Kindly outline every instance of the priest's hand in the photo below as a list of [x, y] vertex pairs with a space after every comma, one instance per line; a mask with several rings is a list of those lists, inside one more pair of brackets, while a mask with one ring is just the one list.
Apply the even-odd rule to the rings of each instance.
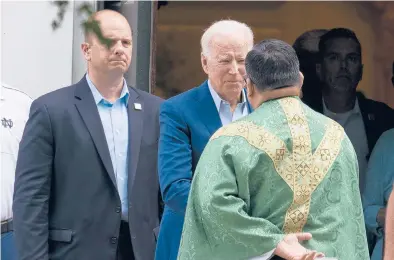
[[308, 260], [313, 259], [324, 256], [322, 253], [316, 253], [309, 250], [304, 247], [300, 244], [300, 241], [310, 240], [313, 236], [309, 233], [297, 233], [291, 234], [285, 236], [282, 241], [278, 244], [274, 252], [274, 254], [287, 260]]

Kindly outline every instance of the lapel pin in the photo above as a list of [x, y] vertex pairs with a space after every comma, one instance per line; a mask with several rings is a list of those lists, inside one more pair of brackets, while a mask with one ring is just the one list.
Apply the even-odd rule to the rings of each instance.
[[135, 110], [142, 110], [142, 107], [140, 103], [134, 103], [134, 106]]
[[368, 119], [371, 121], [375, 120], [375, 118], [374, 114], [368, 114]]

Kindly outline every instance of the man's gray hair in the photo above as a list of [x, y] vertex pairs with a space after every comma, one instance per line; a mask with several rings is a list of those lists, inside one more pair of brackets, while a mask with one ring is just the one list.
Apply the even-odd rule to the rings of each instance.
[[212, 24], [211, 26], [207, 28], [201, 38], [201, 50], [204, 56], [208, 57], [210, 53], [210, 49], [213, 38], [219, 35], [233, 37], [238, 37], [243, 36], [245, 40], [245, 44], [249, 45], [249, 49], [252, 49], [254, 40], [254, 36], [251, 28], [244, 23], [233, 20], [222, 20]]
[[299, 63], [295, 50], [287, 43], [283, 41], [274, 39], [268, 39], [262, 41], [253, 47], [253, 48], [248, 54], [246, 58], [246, 64], [245, 64], [247, 75], [253, 84], [261, 91], [276, 89], [286, 87], [296, 86], [300, 82]]

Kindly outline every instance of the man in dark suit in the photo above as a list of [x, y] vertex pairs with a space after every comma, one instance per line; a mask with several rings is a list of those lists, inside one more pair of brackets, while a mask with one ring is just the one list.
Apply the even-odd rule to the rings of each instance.
[[159, 179], [165, 207], [156, 252], [156, 260], [176, 260], [184, 221], [184, 216], [193, 173], [202, 152], [211, 135], [219, 128], [250, 113], [250, 107], [244, 90], [245, 84], [245, 58], [248, 52], [253, 46], [253, 34], [250, 28], [245, 24], [230, 20], [224, 20], [214, 24], [206, 30], [201, 39], [201, 60], [203, 69], [209, 79], [199, 86], [179, 95], [169, 99], [162, 104], [160, 115], [159, 166]]
[[383, 103], [368, 99], [361, 93], [356, 91], [358, 84], [362, 78], [363, 70], [361, 45], [354, 32], [349, 29], [343, 28], [334, 28], [321, 36], [319, 44], [319, 60], [316, 66], [317, 73], [321, 81], [322, 96], [319, 101], [309, 105], [315, 110], [327, 116], [336, 121], [343, 126], [353, 145], [357, 154], [358, 158], [360, 174], [360, 190], [362, 194], [365, 187], [365, 174], [369, 157], [380, 135], [387, 130], [394, 127], [394, 112], [390, 107]]
[[159, 98], [128, 86], [123, 76], [130, 64], [132, 49], [132, 33], [127, 20], [120, 14], [114, 11], [104, 10], [95, 14], [90, 18], [99, 22], [104, 36], [112, 40], [109, 48], [105, 45], [93, 34], [86, 34], [86, 42], [82, 44], [82, 50], [88, 64], [88, 72], [77, 84], [54, 91], [39, 98], [33, 102], [28, 120], [20, 146], [16, 171], [14, 202], [14, 224], [17, 248], [21, 260], [43, 259], [80, 260], [108, 260], [112, 259], [133, 260], [154, 260], [155, 242], [155, 230], [159, 225], [159, 189], [157, 175], [157, 155], [159, 130], [158, 119], [158, 110], [161, 102]]
[[[366, 98], [361, 92], [357, 91], [357, 87], [363, 75], [363, 70], [361, 44], [354, 32], [346, 28], [335, 28], [320, 36], [317, 59], [316, 72], [319, 77], [319, 81], [316, 81], [314, 88], [303, 88], [304, 97], [303, 101], [313, 109], [335, 120], [343, 126], [353, 145], [357, 154], [359, 166], [359, 180], [361, 193], [364, 194], [369, 185], [366, 182], [366, 173], [369, 157], [377, 141], [382, 134], [389, 129], [394, 127], [394, 112], [390, 107], [383, 103]], [[368, 239], [372, 251], [374, 242], [373, 234], [368, 233]]]

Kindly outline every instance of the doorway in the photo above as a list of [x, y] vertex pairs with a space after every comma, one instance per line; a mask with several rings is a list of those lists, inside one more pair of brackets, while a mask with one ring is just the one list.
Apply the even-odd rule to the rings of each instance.
[[[256, 43], [267, 38], [276, 38], [292, 44], [297, 37], [307, 30], [338, 27], [346, 27], [352, 29], [357, 35], [362, 45], [364, 72], [363, 78], [358, 87], [367, 97], [384, 102], [394, 107], [394, 89], [391, 82], [392, 63], [393, 57], [387, 57], [388, 49], [384, 50], [379, 44], [379, 17], [381, 13], [374, 9], [372, 2], [302, 2], [284, 1], [280, 2], [264, 1], [238, 1], [220, 2], [198, 1], [169, 1], [167, 5], [161, 6], [156, 15], [156, 81], [154, 93], [159, 96], [166, 99], [200, 85], [206, 78], [200, 64], [200, 38], [204, 30], [215, 21], [228, 18], [237, 20], [248, 24], [253, 30]], [[378, 60], [380, 56], [387, 56]]]

